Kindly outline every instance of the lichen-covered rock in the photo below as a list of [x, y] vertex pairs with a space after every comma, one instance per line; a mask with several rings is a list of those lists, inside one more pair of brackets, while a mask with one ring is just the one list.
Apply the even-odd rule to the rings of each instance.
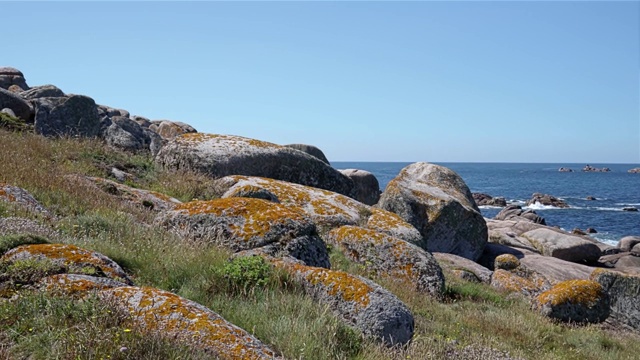
[[28, 90], [21, 92], [20, 96], [25, 99], [30, 100], [46, 97], [62, 97], [66, 96], [62, 90], [53, 85], [44, 85], [40, 86], [35, 86]]
[[0, 109], [8, 108], [11, 109], [16, 116], [21, 119], [27, 121], [31, 120], [34, 111], [32, 107], [29, 103], [19, 96], [7, 90], [0, 88]]
[[17, 69], [10, 67], [0, 67], [0, 89], [8, 89], [12, 86], [15, 85], [24, 90], [30, 89], [26, 82], [23, 73]]
[[345, 272], [306, 266], [289, 261], [275, 260], [274, 265], [288, 272], [304, 287], [306, 292], [319, 302], [328, 305], [335, 314], [346, 323], [361, 331], [365, 336], [382, 342], [388, 345], [404, 344], [411, 340], [414, 330], [414, 321], [413, 316], [407, 306], [394, 295], [368, 279], [349, 274]]
[[86, 96], [78, 95], [71, 95], [67, 97], [50, 97], [34, 99], [36, 104], [34, 126], [36, 133], [46, 136], [56, 137], [65, 136], [97, 137], [100, 133], [101, 125], [96, 104], [94, 100]]
[[82, 176], [70, 176], [69, 179], [80, 182], [89, 184], [96, 187], [101, 190], [120, 199], [139, 205], [152, 210], [162, 211], [174, 209], [178, 205], [183, 203], [176, 199], [155, 191], [134, 188], [111, 180], [96, 177]]
[[118, 287], [127, 286], [128, 284], [108, 278], [79, 274], [56, 274], [58, 275], [47, 276], [38, 283], [40, 289], [49, 292], [74, 296], [83, 296], [91, 292], [93, 292]]
[[473, 261], [453, 254], [441, 253], [434, 252], [433, 255], [443, 269], [447, 269], [457, 276], [465, 280], [469, 280], [477, 282], [490, 283], [493, 272], [487, 268]]
[[445, 281], [442, 270], [433, 255], [418, 247], [403, 240], [376, 231], [353, 226], [344, 226], [333, 230], [325, 237], [326, 241], [339, 247], [343, 254], [352, 260], [363, 265], [368, 269], [381, 276], [388, 276], [394, 279], [405, 280], [413, 284], [416, 290], [427, 293], [439, 299], [443, 294]]
[[595, 281], [600, 284], [610, 297], [611, 314], [611, 318], [620, 323], [628, 326], [636, 330], [640, 330], [640, 300], [640, 276], [628, 275], [620, 272], [601, 269], [595, 269], [591, 275], [591, 280]]
[[513, 293], [518, 293], [529, 297], [534, 296], [550, 288], [550, 284], [541, 276], [534, 274], [525, 274], [513, 272], [501, 269], [496, 269], [493, 274], [491, 281], [491, 286], [502, 291]]
[[520, 265], [520, 261], [515, 255], [511, 254], [503, 254], [496, 257], [494, 264], [494, 269], [501, 269], [509, 271], [515, 269]]
[[213, 357], [221, 359], [272, 359], [277, 357], [276, 353], [256, 338], [244, 330], [230, 323], [214, 312], [199, 304], [163, 290], [144, 287], [119, 287], [114, 289], [104, 290], [99, 293], [100, 298], [131, 316], [132, 326], [144, 333], [210, 351]]
[[378, 181], [374, 174], [364, 170], [351, 169], [338, 170], [343, 174], [351, 179], [354, 183], [354, 198], [359, 201], [367, 205], [374, 205], [378, 202], [381, 193]]
[[315, 225], [302, 211], [291, 206], [286, 206], [260, 199], [248, 198], [226, 198], [207, 201], [194, 201], [178, 205], [173, 210], [160, 213], [156, 219], [156, 223], [174, 231], [187, 238], [199, 241], [204, 241], [223, 246], [237, 252], [271, 245], [269, 252], [276, 252], [282, 255], [289, 255], [315, 266], [330, 267], [325, 245], [317, 234]]
[[214, 178], [218, 178], [230, 175], [241, 175], [265, 177], [330, 190], [344, 195], [351, 196], [354, 185], [350, 179], [315, 157], [294, 149], [262, 141], [237, 136], [194, 133], [180, 135], [176, 137], [163, 147], [156, 157], [156, 162], [163, 167], [173, 169], [188, 169], [204, 173]]
[[322, 150], [315, 146], [306, 144], [287, 144], [289, 145], [284, 145], [284, 146], [304, 152], [316, 158], [329, 165], [331, 165], [329, 161], [326, 157]]
[[265, 178], [240, 176], [229, 176], [218, 180], [215, 185], [222, 198], [243, 197], [258, 198], [302, 209], [314, 222], [322, 232], [327, 231], [333, 228], [345, 225], [359, 225], [363, 224], [367, 227], [413, 243], [419, 242], [422, 238], [418, 231], [395, 214], [365, 205], [346, 196], [322, 189]]
[[170, 140], [180, 135], [190, 133], [197, 133], [196, 129], [189, 125], [181, 122], [176, 122], [164, 120], [158, 123], [156, 131], [162, 138], [166, 140]]
[[7, 252], [0, 258], [0, 262], [5, 263], [11, 263], [21, 260], [39, 260], [48, 261], [60, 266], [68, 272], [79, 272], [92, 274], [113, 279], [131, 285], [132, 281], [118, 264], [102, 254], [72, 245], [64, 244], [37, 244], [33, 245], [25, 245], [19, 246]]
[[569, 280], [558, 283], [550, 289], [537, 296], [533, 301], [533, 308], [545, 316], [564, 322], [591, 323], [598, 323], [603, 321], [608, 317], [610, 312], [609, 303], [609, 297], [600, 284], [591, 280]]
[[14, 186], [2, 183], [0, 183], [0, 201], [4, 201], [10, 203], [18, 205], [30, 211], [43, 215], [50, 217], [51, 213], [46, 209], [27, 191], [21, 188]]
[[601, 250], [595, 243], [580, 237], [557, 231], [546, 228], [539, 228], [523, 233], [521, 236], [529, 241], [542, 255], [554, 257], [564, 260], [578, 263], [587, 264], [596, 263], [601, 255]]
[[436, 252], [452, 253], [473, 260], [479, 258], [487, 241], [487, 227], [484, 219], [478, 209], [467, 186], [459, 175], [447, 168], [438, 165], [426, 163], [414, 163], [401, 170], [400, 174], [388, 184], [378, 203], [378, 207], [395, 213], [418, 229], [423, 237], [423, 242], [419, 245], [429, 251]]

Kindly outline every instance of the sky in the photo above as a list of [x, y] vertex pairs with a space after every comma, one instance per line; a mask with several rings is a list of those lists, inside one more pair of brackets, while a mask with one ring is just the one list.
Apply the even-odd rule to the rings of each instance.
[[54, 84], [67, 93], [88, 95], [100, 103], [152, 119], [165, 119], [189, 123], [200, 132], [239, 135], [280, 144], [303, 143], [319, 146], [331, 161], [625, 163], [640, 164], [640, 1], [566, 2], [547, 1], [457, 2], [10, 2], [0, 1], [3, 29], [0, 65], [21, 69], [29, 85]]

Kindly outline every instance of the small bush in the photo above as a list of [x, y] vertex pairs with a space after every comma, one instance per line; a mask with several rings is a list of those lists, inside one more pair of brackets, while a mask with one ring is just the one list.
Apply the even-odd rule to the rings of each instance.
[[260, 256], [247, 256], [245, 257], [238, 257], [224, 265], [221, 271], [223, 281], [228, 289], [235, 293], [248, 294], [253, 288], [260, 287], [264, 287], [268, 284], [273, 271], [272, 267]]
[[0, 127], [12, 131], [28, 131], [32, 130], [32, 126], [28, 124], [24, 121], [18, 118], [9, 115], [5, 113], [0, 113]]

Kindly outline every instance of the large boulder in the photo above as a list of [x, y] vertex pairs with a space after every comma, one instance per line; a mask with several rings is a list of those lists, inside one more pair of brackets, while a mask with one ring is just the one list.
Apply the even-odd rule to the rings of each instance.
[[35, 86], [28, 90], [21, 92], [20, 95], [23, 99], [32, 100], [45, 97], [64, 97], [65, 95], [63, 91], [53, 85], [43, 85], [41, 86]]
[[599, 283], [591, 280], [568, 280], [559, 283], [536, 297], [533, 302], [533, 308], [545, 316], [564, 322], [581, 323], [598, 323], [603, 321], [610, 315], [609, 300], [609, 296]]
[[302, 144], [287, 144], [289, 145], [284, 145], [284, 146], [298, 150], [306, 153], [316, 158], [329, 165], [330, 165], [330, 163], [326, 157], [322, 150], [317, 147], [312, 145]]
[[126, 117], [120, 116], [114, 116], [114, 117], [103, 119], [102, 124], [103, 130], [101, 135], [109, 145], [118, 148], [131, 151], [142, 150], [151, 150], [153, 155], [158, 152], [162, 142], [159, 136], [152, 131], [141, 126], [136, 122]]
[[433, 255], [418, 247], [403, 240], [376, 231], [353, 226], [344, 226], [330, 231], [324, 239], [330, 244], [337, 246], [345, 256], [353, 261], [363, 265], [366, 269], [380, 276], [388, 276], [393, 279], [404, 280], [412, 284], [415, 289], [421, 292], [425, 292], [437, 298], [443, 295], [445, 282], [442, 270]]
[[26, 82], [23, 73], [17, 69], [10, 67], [0, 67], [0, 89], [8, 89], [13, 85], [17, 86], [23, 90], [30, 89]]
[[222, 198], [243, 197], [258, 198], [302, 209], [314, 222], [320, 232], [324, 233], [336, 227], [347, 225], [363, 225], [367, 227], [413, 243], [419, 242], [421, 237], [418, 231], [395, 214], [379, 209], [368, 206], [346, 196], [325, 190], [297, 184], [265, 178], [241, 176], [228, 176], [216, 181], [215, 185], [216, 191]]
[[0, 109], [4, 109], [6, 108], [11, 109], [15, 116], [23, 120], [28, 121], [32, 119], [34, 110], [30, 104], [25, 100], [19, 96], [7, 90], [0, 88]]
[[547, 228], [539, 228], [523, 233], [521, 236], [529, 241], [542, 255], [554, 257], [567, 261], [585, 264], [595, 264], [601, 256], [601, 249], [593, 242], [580, 237]]
[[235, 252], [267, 247], [266, 252], [274, 256], [290, 256], [313, 266], [330, 267], [326, 246], [317, 234], [315, 224], [299, 209], [259, 199], [247, 198], [229, 198], [206, 201], [194, 201], [178, 205], [172, 210], [160, 213], [156, 219], [156, 223], [166, 228], [171, 229], [186, 238], [213, 243], [230, 249]]
[[114, 306], [125, 313], [130, 315], [133, 327], [145, 334], [206, 350], [211, 353], [212, 358], [221, 359], [272, 359], [277, 358], [277, 354], [271, 349], [246, 331], [230, 323], [216, 313], [201, 305], [172, 293], [158, 289], [143, 287], [119, 287], [101, 291], [98, 296], [104, 301]]
[[496, 269], [491, 279], [491, 286], [503, 292], [519, 294], [529, 297], [537, 296], [539, 294], [549, 289], [550, 285], [544, 277], [532, 272], [523, 272], [521, 268], [516, 271], [510, 271], [502, 269]]
[[485, 221], [478, 209], [467, 186], [459, 175], [447, 168], [438, 165], [426, 163], [414, 163], [401, 170], [400, 174], [388, 184], [380, 199], [378, 206], [383, 209], [393, 212], [418, 229], [423, 237], [423, 241], [420, 246], [431, 252], [439, 252], [452, 253], [473, 260], [479, 258], [487, 242], [488, 235]]
[[347, 169], [343, 170], [338, 170], [343, 174], [351, 179], [354, 183], [354, 198], [363, 203], [369, 205], [375, 205], [378, 201], [380, 197], [380, 187], [377, 178], [371, 173], [365, 170], [351, 169]]
[[156, 157], [156, 163], [166, 168], [175, 169], [188, 169], [200, 172], [216, 178], [232, 175], [260, 176], [325, 189], [345, 195], [352, 196], [354, 186], [353, 181], [317, 158], [297, 150], [266, 142], [237, 136], [191, 133], [178, 136], [163, 147]]
[[170, 140], [180, 135], [190, 133], [197, 133], [196, 129], [189, 125], [181, 122], [176, 122], [164, 120], [159, 122], [153, 123], [148, 127], [153, 130], [165, 140]]
[[619, 248], [621, 252], [630, 252], [633, 248], [635, 245], [640, 244], [640, 236], [624, 236], [618, 243], [618, 248]]
[[612, 271], [601, 269], [595, 269], [591, 275], [591, 279], [599, 283], [609, 295], [611, 304], [611, 317], [618, 322], [640, 331], [640, 301], [637, 300], [640, 298], [640, 276], [627, 275], [616, 271]]
[[35, 121], [34, 125], [36, 133], [46, 136], [69, 136], [96, 137], [100, 134], [101, 124], [98, 114], [97, 106], [94, 100], [86, 96], [78, 95], [71, 95], [67, 97], [43, 98], [36, 99]]
[[536, 272], [545, 277], [551, 284], [555, 284], [564, 281], [576, 279], [580, 279], [585, 280], [589, 278], [593, 268], [585, 265], [567, 261], [552, 257], [530, 254], [526, 254], [521, 258], [519, 259], [522, 267]]
[[521, 206], [517, 205], [508, 205], [497, 214], [494, 218], [496, 220], [515, 220], [513, 221], [526, 220], [538, 224], [542, 225], [546, 225], [545, 219], [540, 216], [534, 211], [530, 209], [523, 210]]
[[414, 332], [414, 318], [407, 306], [399, 300], [396, 296], [370, 280], [344, 272], [314, 267], [305, 266], [294, 262], [283, 260], [272, 261], [276, 267], [283, 269], [291, 274], [296, 282], [300, 283], [308, 294], [320, 303], [326, 305], [343, 321], [361, 331], [364, 336], [380, 341], [387, 345], [405, 344], [411, 340]]
[[475, 281], [485, 283], [490, 283], [493, 272], [487, 268], [473, 261], [456, 255], [436, 252], [433, 255], [443, 269], [447, 269], [454, 274], [464, 279], [475, 279]]

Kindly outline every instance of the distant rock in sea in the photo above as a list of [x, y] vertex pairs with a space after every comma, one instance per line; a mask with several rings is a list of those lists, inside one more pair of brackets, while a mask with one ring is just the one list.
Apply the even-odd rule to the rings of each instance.
[[640, 167], [636, 168], [634, 168], [627, 171], [630, 173], [640, 173]]
[[483, 193], [472, 193], [472, 197], [478, 206], [496, 206], [503, 207], [507, 206], [506, 200], [502, 197], [493, 197], [490, 195]]
[[534, 193], [531, 199], [526, 202], [527, 206], [533, 205], [537, 203], [547, 206], [551, 206], [559, 208], [567, 208], [570, 206], [562, 200], [550, 195], [538, 193]]
[[560, 167], [558, 171], [561, 172], [574, 172], [574, 170], [570, 169], [572, 168]]
[[626, 207], [622, 208], [623, 211], [634, 212], [638, 212], [639, 210], [638, 208], [634, 207]]
[[593, 201], [598, 200], [593, 196], [588, 196], [587, 195], [586, 200]]
[[609, 172], [612, 170], [606, 167], [600, 168], [593, 167], [587, 164], [582, 170], [584, 172]]

